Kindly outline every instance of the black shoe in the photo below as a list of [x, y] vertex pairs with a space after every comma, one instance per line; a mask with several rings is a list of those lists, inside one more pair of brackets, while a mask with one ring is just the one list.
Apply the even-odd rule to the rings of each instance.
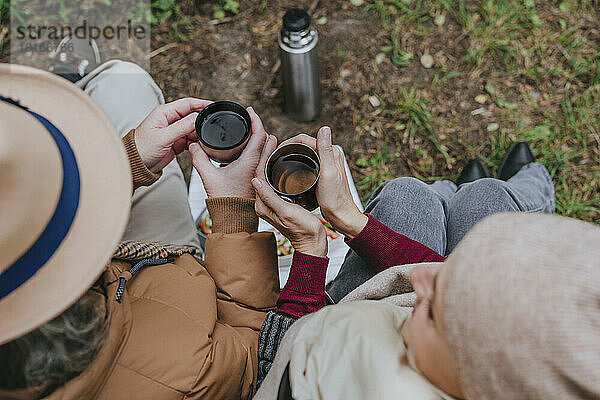
[[503, 159], [498, 170], [498, 178], [502, 180], [506, 181], [516, 174], [524, 165], [534, 162], [535, 160], [527, 143], [525, 141], [512, 144]]
[[83, 78], [88, 73], [97, 67], [101, 61], [99, 51], [95, 39], [82, 39], [70, 36], [64, 38], [58, 45], [52, 57], [56, 59], [54, 64], [50, 69], [50, 71], [74, 83]]
[[482, 178], [491, 177], [485, 165], [481, 160], [477, 159], [471, 159], [462, 171], [456, 182], [457, 186], [459, 186], [465, 183], [471, 182]]

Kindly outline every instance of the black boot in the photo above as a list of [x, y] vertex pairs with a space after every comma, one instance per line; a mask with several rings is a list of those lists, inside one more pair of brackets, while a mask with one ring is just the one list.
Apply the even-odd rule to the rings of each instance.
[[535, 159], [532, 154], [528, 145], [525, 141], [512, 144], [503, 159], [498, 170], [498, 178], [502, 180], [506, 181], [513, 176], [525, 165], [535, 161]]
[[477, 159], [471, 159], [462, 171], [456, 182], [457, 186], [459, 186], [465, 183], [471, 182], [481, 178], [491, 177], [485, 165], [481, 160]]

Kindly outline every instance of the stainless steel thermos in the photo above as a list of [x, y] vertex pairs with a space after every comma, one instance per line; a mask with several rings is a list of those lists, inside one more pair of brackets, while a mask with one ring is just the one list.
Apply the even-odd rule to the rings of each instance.
[[285, 104], [284, 108], [286, 113], [293, 119], [299, 121], [312, 121], [319, 115], [321, 108], [320, 88], [317, 50], [318, 36], [317, 31], [310, 25], [310, 16], [303, 10], [295, 8], [287, 11], [283, 18], [283, 24], [278, 39], [280, 51]]

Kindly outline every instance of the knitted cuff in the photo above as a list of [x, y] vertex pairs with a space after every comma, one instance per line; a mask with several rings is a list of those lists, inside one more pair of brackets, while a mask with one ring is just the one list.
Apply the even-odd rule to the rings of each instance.
[[296, 251], [294, 253], [289, 275], [285, 288], [300, 293], [323, 295], [325, 288], [326, 275], [329, 258], [313, 256]]
[[254, 210], [255, 200], [251, 199], [235, 197], [218, 197], [216, 198], [210, 198], [206, 199], [206, 205], [212, 220], [212, 233], [225, 233], [225, 234], [242, 232], [253, 233], [257, 231], [258, 227], [258, 217]]
[[142, 160], [138, 152], [135, 141], [135, 129], [133, 129], [122, 138], [122, 142], [125, 147], [129, 161], [132, 174], [134, 190], [142, 186], [149, 186], [156, 182], [161, 177], [162, 173], [154, 173], [148, 169]]
[[280, 315], [274, 312], [268, 312], [261, 327], [258, 343], [258, 351], [259, 367], [257, 381], [257, 389], [266, 376], [271, 367], [280, 343], [288, 329], [295, 321], [295, 319]]
[[361, 232], [352, 239], [345, 239], [345, 243], [374, 270], [384, 265], [389, 255], [394, 252], [398, 245], [397, 234], [388, 227], [366, 212], [368, 218], [368, 222]]

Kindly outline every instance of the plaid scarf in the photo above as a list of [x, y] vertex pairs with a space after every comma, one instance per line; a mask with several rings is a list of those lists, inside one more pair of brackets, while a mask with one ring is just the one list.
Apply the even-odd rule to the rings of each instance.
[[151, 242], [125, 241], [118, 246], [113, 255], [114, 259], [129, 261], [136, 261], [144, 259], [163, 259], [171, 257], [177, 257], [186, 254], [194, 255], [197, 251], [196, 247], [185, 245], [175, 245], [163, 243]]

